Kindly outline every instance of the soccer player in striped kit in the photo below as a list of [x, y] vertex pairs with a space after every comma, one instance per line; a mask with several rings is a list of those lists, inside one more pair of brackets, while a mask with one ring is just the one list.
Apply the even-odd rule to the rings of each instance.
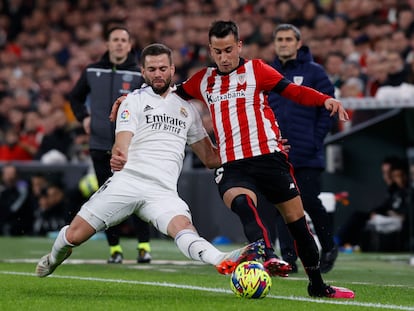
[[301, 198], [293, 176], [293, 170], [283, 146], [276, 118], [267, 101], [268, 93], [272, 91], [301, 104], [309, 106], [324, 106], [333, 114], [338, 113], [340, 120], [345, 121], [349, 119], [340, 102], [311, 88], [297, 85], [284, 78], [280, 73], [260, 60], [247, 60], [240, 57], [242, 43], [239, 38], [237, 25], [231, 21], [215, 21], [209, 31], [209, 43], [210, 53], [217, 66], [202, 69], [177, 88], [177, 93], [184, 99], [197, 99], [203, 101], [209, 108], [213, 123], [222, 166], [217, 172], [216, 181], [225, 205], [238, 215], [243, 225], [245, 234], [249, 241], [255, 241], [264, 238], [266, 247], [264, 261], [265, 268], [273, 275], [285, 275], [288, 271], [283, 261], [279, 260], [275, 254], [267, 230], [257, 213], [257, 193], [261, 193], [279, 209], [295, 241], [296, 249], [309, 279], [308, 292], [310, 296], [334, 298], [354, 298], [354, 292], [348, 289], [330, 286], [323, 281], [320, 270], [318, 248], [306, 222]]

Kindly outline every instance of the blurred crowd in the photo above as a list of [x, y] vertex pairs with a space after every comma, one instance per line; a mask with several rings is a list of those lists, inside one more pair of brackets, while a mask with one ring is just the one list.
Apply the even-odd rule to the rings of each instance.
[[[153, 0], [53, 0], [3, 0], [0, 4], [0, 161], [18, 161], [37, 160], [47, 163], [88, 162], [88, 137], [73, 116], [67, 96], [87, 64], [98, 61], [106, 50], [103, 34], [109, 24], [118, 23], [125, 25], [131, 31], [138, 64], [140, 51], [149, 43], [160, 42], [172, 48], [176, 69], [175, 83], [182, 82], [198, 68], [210, 63], [207, 46], [209, 25], [215, 20], [233, 20], [238, 23], [243, 44], [243, 56], [247, 58], [260, 58], [269, 63], [274, 60], [273, 31], [278, 23], [292, 23], [301, 30], [303, 43], [309, 46], [316, 62], [323, 65], [336, 88], [336, 97], [371, 97], [414, 96], [414, 0]], [[199, 108], [203, 116], [208, 113]]]
[[[106, 25], [116, 22], [126, 25], [132, 33], [137, 59], [142, 48], [151, 42], [162, 42], [173, 49], [177, 73], [174, 82], [181, 82], [199, 67], [209, 63], [207, 46], [209, 26], [214, 19], [234, 19], [238, 24], [244, 45], [243, 56], [247, 58], [261, 58], [269, 63], [274, 59], [273, 30], [278, 23], [291, 23], [299, 27], [302, 33], [303, 43], [309, 46], [316, 61], [325, 67], [336, 88], [337, 98], [352, 97], [377, 96], [380, 88], [410, 85], [414, 82], [414, 0], [408, 0], [255, 0], [226, 0], [182, 1], [162, 0], [120, 1], [62, 0], [51, 1], [41, 0], [13, 0], [2, 1], [0, 13], [0, 160], [11, 160], [78, 161], [82, 156], [87, 139], [77, 123], [71, 111], [67, 96], [85, 66], [99, 59], [106, 49], [103, 35]], [[53, 148], [65, 155], [67, 159], [60, 159], [49, 153]]]

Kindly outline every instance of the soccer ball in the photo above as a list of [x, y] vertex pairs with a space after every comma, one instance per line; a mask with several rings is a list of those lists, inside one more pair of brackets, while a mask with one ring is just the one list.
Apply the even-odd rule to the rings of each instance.
[[263, 266], [260, 262], [254, 261], [245, 261], [247, 262], [240, 263], [232, 273], [231, 275], [230, 284], [231, 289], [238, 297], [258, 299], [256, 298], [263, 298], [269, 293], [272, 283], [272, 281], [269, 275], [265, 270]]

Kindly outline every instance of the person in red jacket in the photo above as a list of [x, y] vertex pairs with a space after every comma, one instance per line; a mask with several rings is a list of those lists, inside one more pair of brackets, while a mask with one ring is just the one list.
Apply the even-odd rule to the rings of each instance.
[[19, 143], [19, 134], [15, 128], [10, 128], [5, 131], [4, 143], [0, 145], [0, 161], [29, 161], [33, 159], [32, 155]]

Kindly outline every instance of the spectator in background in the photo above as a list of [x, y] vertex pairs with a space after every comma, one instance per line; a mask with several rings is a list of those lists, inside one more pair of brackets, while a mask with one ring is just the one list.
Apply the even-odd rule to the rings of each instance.
[[389, 51], [385, 57], [385, 62], [387, 65], [387, 78], [384, 82], [382, 86], [398, 86], [407, 81], [408, 79], [409, 69], [404, 60], [401, 54], [397, 51]]
[[367, 80], [364, 92], [364, 96], [369, 97], [375, 97], [376, 94], [379, 87], [384, 84], [387, 78], [387, 66], [385, 62], [385, 57], [379, 52], [372, 52], [367, 56], [366, 61], [366, 70]]
[[29, 187], [28, 182], [20, 178], [18, 174], [17, 169], [13, 164], [5, 164], [1, 170], [0, 193], [0, 234], [5, 235], [23, 235], [31, 233], [32, 215], [29, 203]]
[[[338, 244], [345, 249], [359, 248], [364, 237], [367, 233], [364, 231], [370, 226], [376, 231], [380, 233], [389, 233], [398, 231], [402, 232], [401, 236], [406, 238], [408, 235], [408, 195], [409, 184], [408, 171], [406, 160], [393, 157], [385, 158], [381, 164], [381, 169], [384, 182], [387, 187], [387, 195], [383, 202], [371, 210], [365, 211], [355, 211], [339, 230], [336, 239]], [[403, 241], [394, 241], [397, 251], [406, 249], [409, 241], [405, 240]]]
[[324, 63], [324, 68], [327, 75], [332, 84], [334, 85], [335, 89], [335, 94], [338, 98], [339, 92], [339, 90], [343, 82], [341, 77], [344, 64], [344, 57], [342, 53], [338, 52], [330, 52], [327, 56]]
[[405, 5], [404, 5], [398, 10], [397, 15], [397, 28], [400, 30], [404, 31], [405, 34], [408, 38], [414, 31], [414, 15], [413, 8], [412, 8], [407, 4]]
[[0, 145], [0, 161], [28, 161], [33, 159], [32, 155], [26, 150], [25, 146], [20, 144], [19, 139], [19, 133], [17, 129], [10, 127], [5, 132], [4, 137], [4, 141]]
[[[364, 83], [360, 78], [352, 77], [346, 80], [345, 80], [340, 90], [340, 94], [341, 98], [352, 98], [356, 99], [364, 97]], [[351, 118], [351, 121], [349, 125], [340, 127], [340, 130], [349, 130], [350, 126], [354, 126], [368, 120], [378, 113], [374, 110], [370, 109], [366, 110], [362, 109], [350, 110], [352, 109], [346, 109]]]
[[[277, 94], [269, 93], [269, 103], [276, 116], [282, 134], [290, 146], [289, 159], [294, 168], [294, 174], [301, 196], [304, 208], [312, 220], [317, 235], [322, 247], [320, 267], [322, 273], [327, 273], [332, 269], [338, 253], [333, 237], [333, 225], [327, 211], [318, 197], [321, 191], [321, 178], [325, 165], [324, 140], [331, 128], [333, 121], [328, 110], [324, 107], [309, 107], [300, 105]], [[276, 69], [288, 79], [299, 85], [307, 86], [334, 97], [334, 87], [321, 65], [315, 63], [307, 46], [302, 45], [301, 34], [298, 28], [290, 24], [281, 24], [276, 27], [274, 34], [274, 45], [276, 56], [272, 65]], [[277, 220], [277, 226], [279, 234], [279, 241], [283, 259], [291, 264], [293, 269], [297, 270], [296, 262], [297, 258], [293, 240], [288, 231], [285, 222], [279, 213]]]
[[44, 236], [51, 232], [58, 230], [68, 222], [68, 204], [63, 185], [60, 181], [53, 181], [48, 184], [49, 185], [41, 190], [38, 200], [38, 208], [34, 211], [33, 234], [35, 235]]
[[[109, 115], [113, 102], [119, 97], [128, 93], [141, 86], [143, 80], [134, 55], [131, 51], [132, 47], [132, 40], [128, 29], [123, 26], [116, 25], [109, 28], [105, 34], [106, 44], [108, 49], [99, 61], [87, 66], [76, 83], [70, 94], [71, 107], [78, 121], [82, 123], [84, 130], [89, 136], [89, 149], [99, 186], [103, 185], [112, 174], [110, 165], [111, 151], [115, 137], [115, 124], [110, 122]], [[138, 240], [137, 248], [138, 252], [137, 262], [146, 263], [151, 261], [149, 240], [150, 236], [149, 224], [134, 216], [136, 221]], [[105, 231], [110, 250], [110, 257], [107, 263], [123, 263], [123, 252], [120, 242], [120, 224]]]
[[387, 77], [383, 84], [378, 89], [375, 95], [375, 98], [380, 99], [390, 100], [395, 99], [405, 99], [409, 100], [413, 98], [414, 94], [414, 85], [408, 83], [410, 80], [410, 73], [411, 69], [409, 65], [405, 63], [400, 53], [396, 51], [389, 51], [386, 57]]
[[399, 53], [404, 62], [412, 49], [407, 35], [403, 29], [398, 29], [394, 31], [393, 31], [391, 35], [391, 39], [392, 45], [390, 46], [391, 50]]
[[32, 211], [32, 212], [38, 209], [39, 205], [39, 199], [43, 189], [46, 189], [48, 185], [48, 180], [45, 176], [45, 175], [39, 172], [34, 172], [30, 177], [30, 198], [29, 198]]
[[37, 111], [27, 111], [24, 117], [22, 132], [21, 130], [19, 141], [21, 146], [33, 157], [36, 155], [42, 141], [44, 134], [44, 129], [41, 123], [41, 119]]
[[73, 142], [72, 134], [64, 111], [60, 109], [55, 109], [49, 117], [47, 121], [49, 125], [48, 131], [43, 138], [38, 150], [34, 158], [45, 163], [67, 163], [69, 160], [69, 153], [71, 146]]

